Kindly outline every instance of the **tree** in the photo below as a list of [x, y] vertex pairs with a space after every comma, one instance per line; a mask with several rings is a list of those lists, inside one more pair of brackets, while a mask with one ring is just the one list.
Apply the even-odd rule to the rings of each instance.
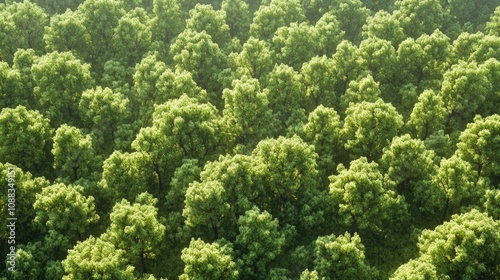
[[361, 34], [362, 26], [365, 24], [366, 20], [370, 14], [370, 10], [363, 6], [363, 3], [359, 0], [336, 0], [333, 8], [330, 10], [340, 23], [340, 29], [345, 32], [345, 38], [354, 44], [358, 44], [361, 38]]
[[444, 11], [439, 0], [427, 0], [423, 1], [411, 0], [398, 0], [394, 2], [395, 8], [394, 15], [400, 23], [406, 35], [413, 38], [417, 38], [424, 34], [431, 34], [434, 30], [438, 29], [442, 26], [444, 19]]
[[332, 59], [323, 56], [321, 57], [313, 57], [310, 61], [303, 64], [300, 72], [301, 76], [301, 80], [305, 88], [306, 99], [310, 99], [303, 102], [308, 106], [301, 105], [306, 108], [307, 112], [314, 110], [317, 106], [322, 105], [324, 106], [338, 109], [339, 97], [341, 93], [336, 91], [336, 88], [332, 87], [332, 85], [338, 84], [340, 79], [335, 74], [335, 70], [341, 70], [334, 68], [334, 64]]
[[498, 7], [496, 7], [492, 15], [491, 13], [490, 19], [486, 24], [486, 30], [487, 30], [489, 35], [499, 36], [500, 34], [498, 27], [500, 26], [500, 8]]
[[110, 48], [114, 54], [115, 60], [120, 60], [127, 66], [132, 67], [141, 61], [142, 56], [147, 52], [150, 47], [152, 40], [152, 33], [148, 24], [150, 19], [146, 11], [141, 8], [137, 8], [122, 16], [119, 20], [114, 30]]
[[155, 178], [148, 154], [140, 152], [127, 153], [123, 153], [119, 151], [115, 151], [103, 162], [103, 169], [102, 178], [99, 184], [102, 188], [109, 192], [114, 202], [118, 202], [124, 199], [131, 201], [135, 199], [139, 194], [148, 191], [153, 194], [155, 192], [151, 189], [157, 179]]
[[342, 164], [337, 167], [338, 175], [334, 175], [330, 176], [330, 194], [339, 206], [339, 214], [344, 223], [349, 229], [349, 233], [352, 238], [359, 231], [369, 229], [372, 231], [386, 232], [389, 230], [383, 227], [389, 222], [404, 221], [407, 217], [407, 210], [402, 197], [396, 194], [384, 179], [378, 168], [378, 164], [374, 162], [369, 162], [365, 156], [351, 162], [348, 170]]
[[106, 0], [89, 0], [91, 1], [86, 1], [77, 8], [76, 13], [82, 17], [82, 23], [90, 34], [91, 50], [91, 57], [90, 61], [95, 68], [93, 68], [98, 77], [102, 70], [104, 63], [110, 59], [112, 55], [111, 48], [114, 31], [125, 12], [122, 6], [123, 5], [122, 1]]
[[392, 274], [390, 279], [397, 279], [418, 280], [434, 280], [441, 279], [438, 274], [434, 265], [425, 260], [417, 259], [413, 259], [402, 265]]
[[285, 243], [285, 235], [279, 231], [279, 223], [277, 219], [273, 220], [271, 215], [266, 211], [261, 212], [259, 208], [255, 206], [238, 219], [239, 233], [236, 238], [235, 245], [239, 254], [238, 265], [240, 267], [241, 277], [245, 278], [260, 279], [265, 279], [269, 271], [269, 263], [279, 256]]
[[340, 132], [342, 127], [339, 114], [332, 108], [326, 107], [319, 105], [314, 111], [309, 114], [307, 123], [303, 127], [301, 131], [301, 137], [309, 144], [314, 145], [315, 151], [318, 155], [317, 163], [320, 176], [327, 185], [327, 177], [333, 174], [335, 170], [333, 168], [338, 163], [342, 161], [345, 152], [341, 144]]
[[20, 104], [26, 104], [28, 100], [23, 100], [20, 92], [22, 87], [20, 79], [20, 73], [17, 71], [9, 67], [8, 63], [0, 61], [0, 96], [2, 99], [0, 103], [1, 108], [9, 107], [13, 107]]
[[34, 49], [39, 55], [44, 49], [43, 36], [44, 32], [44, 28], [48, 23], [48, 17], [44, 10], [35, 4], [30, 2], [25, 2], [21, 3], [12, 3], [6, 6], [5, 10], [0, 11], [0, 18], [2, 18], [0, 25], [0, 60], [7, 62], [12, 62], [14, 54], [18, 49]]
[[125, 199], [115, 204], [110, 215], [111, 224], [102, 239], [110, 242], [117, 248], [125, 251], [124, 255], [129, 263], [134, 263], [138, 260], [143, 274], [147, 272], [146, 259], [154, 258], [157, 252], [157, 247], [161, 242], [164, 236], [165, 226], [158, 221], [157, 216], [157, 209], [155, 205], [158, 201], [149, 194], [145, 192], [137, 196], [136, 202], [132, 204]]
[[395, 188], [398, 194], [404, 196], [405, 200], [408, 204], [410, 212], [414, 218], [415, 223], [423, 223], [431, 221], [435, 223], [438, 219], [432, 219], [440, 212], [444, 198], [441, 190], [437, 185], [432, 182], [432, 176], [434, 176], [438, 168], [433, 161], [435, 157], [434, 152], [426, 149], [423, 141], [419, 140], [413, 139], [407, 134], [393, 138], [391, 145], [385, 151], [380, 161], [380, 165], [386, 179], [395, 183]]
[[402, 118], [391, 104], [378, 99], [376, 102], [368, 102], [364, 101], [360, 103], [350, 105], [346, 112], [346, 116], [342, 132], [343, 141], [347, 151], [351, 153], [351, 158], [355, 158], [361, 156], [366, 156], [368, 159], [375, 160], [381, 156], [383, 148], [388, 146], [393, 137], [397, 135], [403, 123]]
[[274, 35], [274, 34], [279, 27], [289, 26], [291, 22], [300, 23], [305, 21], [304, 13], [298, 0], [287, 1], [283, 0], [272, 0], [266, 5], [261, 5], [256, 13], [250, 26], [250, 35], [256, 38], [264, 40], [270, 40]]
[[[38, 58], [35, 53], [34, 49], [23, 50], [25, 49], [20, 49], [14, 54], [14, 58], [12, 68], [15, 72], [11, 72], [6, 68], [2, 68], [8, 71], [2, 73], [7, 73], [7, 81], [10, 83], [17, 82], [17, 73], [19, 73], [19, 84], [9, 84], [6, 88], [11, 90], [18, 89], [16, 96], [18, 100], [14, 101], [19, 105], [23, 105], [30, 109], [36, 109], [40, 108], [39, 101], [33, 94], [34, 82], [32, 72], [32, 66]], [[4, 100], [9, 100], [6, 96]], [[11, 107], [9, 106], [0, 106], [3, 107]]]
[[418, 138], [424, 140], [433, 133], [438, 131], [444, 127], [444, 121], [446, 112], [441, 97], [432, 90], [426, 90], [418, 97], [418, 101], [414, 107], [407, 125], [413, 136]]
[[189, 13], [189, 17], [186, 21], [186, 29], [190, 29], [195, 32], [200, 33], [204, 31], [211, 37], [213, 43], [217, 44], [223, 50], [228, 48], [231, 42], [231, 38], [230, 29], [226, 22], [226, 15], [224, 10], [215, 11], [211, 5], [205, 5], [197, 4]]
[[110, 153], [114, 147], [114, 141], [117, 137], [117, 131], [120, 125], [124, 124], [129, 117], [128, 106], [128, 99], [124, 98], [120, 93], [114, 93], [111, 89], [107, 88], [96, 87], [95, 89], [90, 89], [83, 92], [79, 104], [80, 115], [81, 115], [87, 127], [90, 127], [95, 141], [94, 146], [98, 148], [99, 151], [106, 151], [106, 153]]
[[[7, 108], [2, 109], [0, 116], [0, 140], [3, 144], [0, 148], [0, 156], [4, 162], [9, 162], [15, 164], [25, 171], [31, 171], [38, 175], [49, 171], [42, 167], [50, 161], [49, 152], [53, 130], [50, 128], [49, 121], [36, 111], [27, 110], [24, 106], [17, 106], [15, 109]], [[50, 175], [50, 172], [45, 173]]]
[[474, 122], [468, 124], [466, 129], [460, 134], [459, 141], [457, 145], [457, 155], [462, 159], [470, 163], [472, 167], [476, 172], [477, 176], [487, 177], [491, 178], [493, 184], [496, 185], [500, 179], [500, 158], [497, 152], [500, 147], [500, 116], [495, 114], [484, 118], [478, 115], [474, 118]]
[[223, 96], [225, 103], [222, 120], [225, 132], [230, 142], [245, 145], [254, 145], [267, 136], [271, 136], [272, 122], [272, 113], [268, 106], [269, 102], [266, 92], [261, 91], [259, 82], [255, 79], [249, 78], [245, 75], [241, 79], [233, 81], [233, 89], [224, 89]]
[[379, 88], [380, 84], [374, 80], [372, 75], [368, 74], [367, 76], [362, 78], [358, 81], [353, 80], [349, 83], [349, 87], [346, 92], [341, 98], [341, 105], [344, 110], [348, 108], [352, 104], [360, 103], [364, 101], [369, 102], [376, 102], [381, 96], [381, 92]]
[[[447, 61], [451, 55], [450, 51], [451, 47], [449, 42], [449, 38], [438, 30], [436, 30], [430, 35], [425, 34], [416, 39], [408, 38], [400, 44], [397, 53], [398, 59], [398, 63], [403, 66], [403, 75], [406, 75], [405, 80], [410, 82], [420, 88], [423, 81], [429, 80], [432, 82], [441, 80], [444, 72], [447, 68]], [[422, 87], [426, 87], [425, 83]]]
[[81, 130], [75, 127], [64, 124], [57, 129], [53, 138], [53, 146], [52, 153], [54, 157], [54, 167], [59, 178], [63, 178], [71, 182], [90, 176], [97, 168], [98, 159], [96, 159], [94, 150], [92, 144], [92, 139], [90, 135], [84, 135]]
[[183, 95], [178, 99], [171, 100], [161, 105], [155, 107], [155, 111], [153, 117], [153, 122], [151, 126], [142, 128], [132, 144], [132, 148], [137, 151], [144, 152], [150, 155], [152, 165], [158, 179], [158, 187], [160, 191], [164, 190], [164, 184], [168, 183], [174, 170], [180, 165], [183, 158], [198, 159], [203, 162], [212, 158], [216, 153], [218, 147], [220, 130], [219, 125], [219, 117], [216, 109], [212, 104], [200, 103], [195, 99]]
[[498, 244], [500, 239], [499, 230], [499, 223], [486, 215], [475, 209], [460, 215], [453, 215], [450, 221], [446, 222], [432, 230], [424, 230], [419, 238], [418, 245], [420, 253], [420, 259], [426, 260], [435, 266], [439, 276], [446, 276], [451, 279], [459, 277], [470, 279], [484, 279], [495, 278], [500, 268], [499, 266], [500, 260]]
[[360, 66], [357, 60], [358, 59], [357, 52], [357, 47], [347, 40], [343, 40], [337, 47], [335, 54], [332, 56], [333, 64], [333, 72], [335, 77], [338, 77], [338, 81], [332, 86], [339, 97], [343, 95], [346, 91], [349, 83], [351, 80], [355, 80], [359, 74], [360, 70]]
[[223, 69], [227, 68], [227, 58], [222, 52], [217, 44], [213, 42], [211, 36], [204, 31], [198, 32], [191, 29], [185, 29], [177, 38], [171, 46], [170, 52], [176, 65], [176, 69], [185, 70], [191, 73], [195, 82], [209, 93], [210, 101], [216, 105], [221, 105], [219, 93], [222, 85], [219, 80], [219, 76]]
[[249, 4], [242, 0], [222, 0], [222, 9], [226, 15], [226, 22], [230, 29], [230, 34], [232, 38], [237, 37], [240, 41], [245, 42], [247, 41], [249, 34], [249, 29], [251, 21], [251, 15], [249, 11]]
[[151, 26], [152, 36], [152, 40], [161, 42], [167, 44], [184, 29], [184, 21], [181, 16], [181, 9], [178, 0], [153, 0], [153, 12], [154, 16], [151, 20], [149, 24]]
[[457, 64], [452, 66], [443, 76], [443, 80], [440, 93], [442, 99], [446, 110], [446, 117], [445, 124], [448, 130], [462, 129], [473, 117], [477, 110], [485, 100], [486, 95], [491, 91], [491, 84], [488, 80], [486, 68], [474, 62], [468, 63], [462, 61]]
[[302, 23], [299, 25], [295, 23], [291, 23], [290, 26], [279, 27], [276, 31], [272, 39], [273, 46], [276, 54], [276, 62], [286, 64], [292, 67], [296, 70], [300, 70], [303, 63], [310, 60], [316, 53], [316, 46], [314, 28], [306, 23]]
[[179, 279], [183, 280], [192, 279], [238, 279], [239, 274], [235, 263], [232, 257], [233, 253], [232, 244], [222, 241], [211, 243], [206, 243], [200, 239], [192, 239], [188, 248], [183, 249], [181, 257], [185, 265], [184, 272]]
[[394, 79], [394, 74], [398, 72], [396, 52], [391, 42], [374, 37], [370, 37], [361, 42], [357, 51], [358, 61], [360, 68], [368, 71], [373, 76], [374, 80], [384, 84], [392, 84]]
[[325, 55], [329, 57], [335, 53], [337, 45], [344, 39], [345, 32], [341, 30], [341, 26], [336, 17], [332, 12], [326, 13], [318, 20], [313, 28], [313, 32], [310, 32], [315, 35], [315, 39], [317, 45], [318, 55]]
[[474, 173], [471, 165], [467, 162], [454, 155], [448, 159], [442, 159], [439, 168], [432, 178], [433, 182], [440, 188], [444, 196], [444, 200], [441, 212], [441, 223], [447, 220], [451, 214], [457, 213], [462, 206], [468, 206], [475, 203], [480, 200], [484, 193], [480, 185], [477, 184], [477, 177]]
[[36, 200], [33, 205], [36, 215], [34, 222], [37, 225], [45, 232], [52, 230], [65, 235], [72, 242], [82, 238], [84, 233], [88, 231], [88, 226], [98, 220], [99, 216], [95, 213], [94, 206], [94, 197], [85, 197], [82, 193], [83, 189], [80, 186], [66, 185], [62, 183], [58, 183], [47, 187], [43, 188], [41, 193], [36, 195]]
[[403, 41], [405, 37], [404, 32], [399, 22], [394, 15], [385, 10], [380, 10], [372, 16], [367, 18], [367, 23], [363, 26], [363, 30], [362, 34], [364, 39], [371, 37], [377, 37], [384, 40], [390, 41], [395, 49]]
[[95, 238], [91, 236], [84, 241], [80, 241], [70, 250], [68, 250], [68, 255], [62, 263], [66, 274], [62, 279], [66, 280], [95, 279], [134, 279], [133, 271], [135, 267], [128, 266], [124, 256], [126, 251], [117, 248], [111, 243], [100, 238]]
[[239, 76], [247, 75], [252, 78], [257, 79], [262, 83], [265, 79], [268, 73], [272, 71], [274, 63], [273, 61], [275, 55], [273, 50], [271, 50], [269, 44], [264, 41], [251, 37], [244, 43], [242, 51], [238, 54], [234, 56], [233, 60], [236, 66], [238, 67], [236, 71]]
[[279, 123], [278, 133], [282, 134], [286, 128], [295, 124], [301, 121], [301, 117], [304, 115], [303, 108], [305, 101], [305, 97], [303, 91], [303, 87], [300, 81], [300, 76], [292, 67], [282, 64], [275, 66], [273, 70], [267, 77], [265, 93], [269, 102], [269, 108], [273, 111], [274, 117]]
[[68, 123], [72, 125], [79, 125], [78, 105], [82, 92], [92, 86], [93, 81], [90, 75], [90, 64], [84, 64], [79, 60], [75, 58], [71, 52], [53, 52], [40, 57], [32, 67], [32, 73], [35, 84], [34, 93], [40, 100], [42, 108], [42, 113], [51, 120], [52, 125], [56, 127], [64, 123]]
[[453, 0], [448, 2], [448, 9], [450, 14], [455, 17], [459, 24], [465, 28], [469, 25], [472, 25], [472, 28], [477, 29], [481, 28], [488, 20], [492, 14], [499, 3], [498, 1], [485, 1], [483, 0], [471, 2], [462, 0]]
[[87, 61], [91, 61], [92, 51], [92, 44], [89, 30], [87, 28], [83, 23], [83, 17], [77, 13], [69, 10], [64, 13], [52, 16], [50, 21], [50, 25], [46, 28], [45, 33], [43, 38], [47, 49], [50, 51], [65, 52], [72, 52], [75, 56]]
[[327, 280], [332, 279], [375, 279], [378, 273], [375, 268], [369, 266], [366, 262], [364, 252], [365, 248], [361, 241], [360, 237], [356, 234], [350, 236], [347, 232], [343, 235], [335, 236], [336, 235], [322, 236], [318, 237], [315, 243], [314, 257], [315, 255], [314, 266], [315, 269], [311, 272], [305, 271], [301, 274], [301, 279], [313, 279], [315, 278], [307, 275], [317, 275], [318, 279], [323, 279]]

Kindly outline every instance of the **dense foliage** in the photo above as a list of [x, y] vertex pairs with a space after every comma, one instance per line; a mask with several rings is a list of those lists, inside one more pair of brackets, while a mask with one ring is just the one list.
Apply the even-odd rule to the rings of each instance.
[[[2, 189], [0, 221], [7, 221], [8, 168], [16, 167], [16, 272], [2, 268], [1, 279], [465, 279], [500, 279], [500, 0], [261, 0], [57, 0], [0, 0], [0, 185]], [[1, 256], [9, 254], [8, 233], [5, 226], [0, 233]]]

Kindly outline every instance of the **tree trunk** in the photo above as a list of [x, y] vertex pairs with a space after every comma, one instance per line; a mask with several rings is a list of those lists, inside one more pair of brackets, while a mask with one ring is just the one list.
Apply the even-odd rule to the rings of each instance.
[[140, 253], [139, 257], [140, 257], [141, 264], [142, 270], [142, 274], [143, 274], [147, 273], [147, 269], [146, 267], [144, 254], [144, 250], [141, 250]]
[[358, 224], [357, 220], [355, 216], [351, 214], [352, 221], [351, 226], [349, 232], [349, 233], [352, 238], [356, 232], [357, 234], [358, 228]]
[[447, 214], [449, 206], [450, 199], [448, 198], [447, 198], [444, 206], [443, 209], [441, 221], [442, 224], [445, 221]]

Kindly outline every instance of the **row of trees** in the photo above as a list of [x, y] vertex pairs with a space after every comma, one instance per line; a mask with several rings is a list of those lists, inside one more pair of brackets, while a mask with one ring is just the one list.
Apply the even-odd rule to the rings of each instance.
[[[371, 1], [349, 0], [323, 1], [275, 0], [251, 1], [125, 0], [33, 1], [0, 3], [0, 185], [7, 189], [7, 167], [16, 166], [17, 232], [16, 273], [4, 271], [0, 277], [19, 279], [324, 279], [496, 279], [500, 273], [500, 108], [500, 14], [499, 1], [425, 0]], [[0, 219], [7, 220], [7, 195], [5, 191]], [[7, 245], [7, 232], [1, 231], [0, 240]]]

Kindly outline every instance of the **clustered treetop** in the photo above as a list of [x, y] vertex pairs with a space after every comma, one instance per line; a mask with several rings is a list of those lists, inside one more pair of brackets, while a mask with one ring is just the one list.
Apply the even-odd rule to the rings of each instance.
[[[260, 1], [240, 0], [0, 0], [0, 209], [0, 219], [6, 221], [13, 194], [8, 188], [8, 168], [15, 169], [16, 229], [16, 272], [1, 269], [0, 279], [323, 279], [500, 279], [500, 33], [500, 0], [264, 0]], [[10, 231], [0, 231], [0, 243], [8, 244]], [[0, 255], [7, 256], [9, 247], [2, 245]]]

